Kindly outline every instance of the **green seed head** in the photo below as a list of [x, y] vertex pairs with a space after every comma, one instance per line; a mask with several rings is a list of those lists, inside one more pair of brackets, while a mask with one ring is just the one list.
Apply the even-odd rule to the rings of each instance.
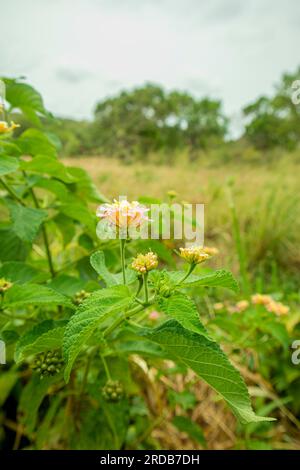
[[103, 397], [106, 401], [114, 403], [118, 402], [123, 398], [124, 394], [124, 392], [122, 384], [118, 381], [109, 380], [102, 389], [102, 393]]

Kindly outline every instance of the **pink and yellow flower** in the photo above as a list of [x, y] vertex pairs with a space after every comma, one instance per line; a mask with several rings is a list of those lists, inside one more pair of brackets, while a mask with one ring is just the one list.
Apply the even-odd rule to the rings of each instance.
[[134, 201], [130, 202], [126, 200], [119, 201], [115, 200], [112, 204], [104, 204], [98, 207], [96, 215], [102, 220], [105, 220], [111, 225], [116, 227], [120, 229], [128, 229], [131, 227], [137, 228], [141, 226], [142, 223], [149, 220], [146, 214], [149, 210], [145, 206], [141, 205], [138, 201]]

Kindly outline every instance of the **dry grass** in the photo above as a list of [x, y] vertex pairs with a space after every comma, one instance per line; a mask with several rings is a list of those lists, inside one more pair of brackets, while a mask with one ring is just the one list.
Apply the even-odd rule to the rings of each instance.
[[246, 163], [240, 164], [227, 163], [211, 166], [194, 162], [188, 165], [185, 161], [173, 166], [137, 163], [125, 165], [116, 159], [98, 157], [65, 159], [66, 165], [79, 166], [87, 170], [101, 192], [110, 198], [126, 195], [130, 199], [136, 199], [142, 195], [167, 201], [167, 191], [174, 190], [178, 193], [177, 200], [205, 204], [205, 235], [207, 244], [216, 244], [220, 249], [222, 255], [218, 260], [221, 266], [230, 266], [236, 274], [238, 270], [235, 248], [232, 233], [232, 225], [228, 202], [227, 183], [233, 184], [233, 193], [244, 242], [248, 250], [249, 266], [256, 266], [270, 257], [274, 259], [280, 267], [298, 272], [300, 267], [300, 256], [298, 248], [300, 241], [300, 207], [299, 186], [300, 164], [294, 159], [287, 157], [266, 165], [262, 165]]

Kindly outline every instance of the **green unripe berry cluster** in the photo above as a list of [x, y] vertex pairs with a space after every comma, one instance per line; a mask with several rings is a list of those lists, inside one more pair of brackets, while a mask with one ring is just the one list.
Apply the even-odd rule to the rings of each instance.
[[74, 299], [75, 304], [79, 305], [80, 304], [89, 297], [91, 293], [84, 290], [80, 290], [82, 291], [79, 291], [75, 294]]
[[59, 351], [48, 351], [39, 354], [36, 356], [34, 361], [31, 367], [39, 374], [41, 378], [52, 376], [59, 373], [62, 369], [64, 362]]
[[124, 395], [124, 392], [122, 384], [118, 381], [108, 380], [104, 387], [102, 389], [102, 394], [105, 400], [109, 402], [115, 402], [115, 403], [120, 401]]

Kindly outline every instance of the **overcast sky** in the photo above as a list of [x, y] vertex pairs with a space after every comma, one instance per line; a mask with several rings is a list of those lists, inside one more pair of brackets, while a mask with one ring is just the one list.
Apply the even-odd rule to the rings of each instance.
[[268, 93], [284, 71], [293, 71], [300, 63], [300, 0], [11, 0], [1, 1], [1, 30], [0, 75], [17, 76], [23, 75], [42, 92], [47, 107], [56, 114], [78, 118], [91, 116], [96, 101], [121, 89], [140, 85], [147, 81], [155, 82], [167, 87], [188, 90], [197, 96], [208, 95], [222, 99], [227, 113], [234, 117], [239, 109], [262, 93]]

